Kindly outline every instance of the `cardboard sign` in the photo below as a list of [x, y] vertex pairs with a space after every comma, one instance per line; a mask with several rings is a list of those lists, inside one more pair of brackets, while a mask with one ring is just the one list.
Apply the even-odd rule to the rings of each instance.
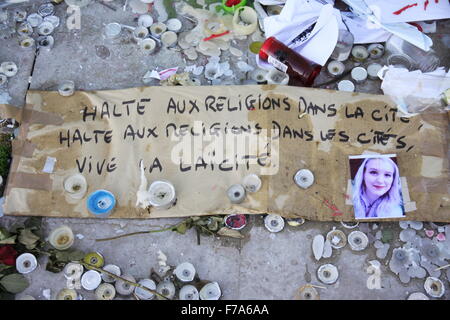
[[[89, 194], [100, 189], [108, 190], [116, 197], [116, 204], [110, 218], [148, 218], [240, 213], [276, 213], [286, 217], [301, 217], [313, 220], [355, 220], [349, 194], [350, 171], [348, 156], [369, 153], [396, 154], [404, 193], [406, 220], [437, 221], [450, 221], [448, 182], [448, 119], [446, 114], [425, 114], [407, 118], [402, 116], [388, 97], [384, 96], [295, 87], [267, 85], [263, 86], [151, 87], [91, 92], [77, 92], [71, 97], [62, 97], [57, 92], [29, 91], [26, 106], [20, 114], [4, 105], [1, 116], [14, 115], [21, 122], [20, 135], [13, 144], [13, 160], [7, 184], [4, 212], [8, 215], [27, 215], [61, 217], [93, 217], [85, 204]], [[168, 180], [176, 188], [177, 203], [168, 209], [143, 208], [137, 207], [137, 192], [141, 184], [140, 161], [149, 184], [157, 180]], [[226, 194], [230, 185], [239, 184], [250, 173], [256, 173], [262, 180], [262, 188], [256, 192], [248, 192], [243, 203], [233, 204]], [[87, 190], [81, 199], [75, 199], [64, 188], [64, 180], [76, 173], [82, 174], [87, 182]], [[306, 190], [297, 186], [293, 177], [299, 169], [309, 169], [314, 175], [314, 183]]]

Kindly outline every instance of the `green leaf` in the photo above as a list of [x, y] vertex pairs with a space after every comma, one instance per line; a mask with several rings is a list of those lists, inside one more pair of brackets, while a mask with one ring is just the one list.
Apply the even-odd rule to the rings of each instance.
[[172, 231], [175, 231], [181, 234], [185, 234], [187, 229], [187, 227], [186, 223], [183, 223], [179, 225]]
[[40, 238], [40, 237], [36, 235], [28, 228], [27, 228], [20, 231], [19, 238], [18, 237], [19, 242], [27, 247], [27, 249], [32, 249], [38, 244], [36, 243]]
[[15, 236], [12, 236], [3, 240], [0, 241], [0, 244], [15, 244], [17, 236], [18, 235], [13, 235]]
[[0, 265], [0, 272], [7, 269], [12, 268], [12, 266], [1, 264]]
[[382, 236], [381, 240], [383, 243], [387, 243], [391, 241], [393, 238], [393, 232], [390, 230], [382, 230]]
[[3, 240], [8, 238], [10, 237], [10, 233], [5, 228], [1, 227], [0, 228], [0, 241], [4, 241]]
[[19, 293], [23, 291], [29, 286], [29, 282], [28, 281], [23, 275], [15, 273], [16, 274], [11, 274], [4, 277], [0, 280], [0, 283], [8, 292], [13, 293]]
[[85, 253], [79, 250], [73, 249], [69, 249], [71, 250], [57, 251], [55, 253], [55, 257], [57, 261], [62, 262], [68, 262], [82, 260], [85, 255]]
[[24, 222], [24, 226], [27, 228], [35, 230], [39, 230], [41, 229], [42, 221], [42, 217], [30, 217]]

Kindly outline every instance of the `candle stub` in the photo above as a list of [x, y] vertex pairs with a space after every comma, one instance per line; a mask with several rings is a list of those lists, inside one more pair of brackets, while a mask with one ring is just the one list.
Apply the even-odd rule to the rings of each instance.
[[344, 72], [345, 68], [344, 64], [342, 62], [333, 60], [328, 64], [327, 69], [330, 75], [334, 76], [335, 77], [340, 75]]
[[356, 67], [352, 69], [351, 74], [352, 79], [359, 83], [365, 81], [367, 78], [367, 72], [365, 68], [361, 67]]

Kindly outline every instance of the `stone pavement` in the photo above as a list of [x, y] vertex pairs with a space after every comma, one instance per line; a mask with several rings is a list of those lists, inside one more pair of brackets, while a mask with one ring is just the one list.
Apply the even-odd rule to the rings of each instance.
[[[138, 220], [113, 219], [109, 220], [83, 219], [44, 218], [44, 229], [47, 233], [61, 225], [69, 225], [77, 236], [73, 247], [86, 251], [98, 251], [104, 256], [106, 262], [120, 266], [123, 272], [131, 274], [137, 279], [147, 278], [151, 268], [157, 267], [157, 253], [160, 249], [167, 256], [169, 265], [176, 265], [185, 261], [191, 262], [196, 268], [200, 278], [218, 282], [222, 290], [222, 299], [293, 299], [298, 289], [308, 283], [317, 284], [321, 299], [395, 299], [404, 300], [413, 292], [424, 292], [424, 278], [413, 278], [407, 283], [402, 283], [397, 275], [391, 271], [389, 264], [394, 249], [406, 244], [398, 238], [402, 229], [397, 222], [361, 223], [356, 229], [348, 229], [337, 222], [321, 222], [307, 221], [299, 227], [286, 226], [280, 233], [271, 233], [264, 227], [263, 216], [257, 215], [249, 217], [249, 223], [243, 231], [246, 237], [241, 240], [222, 237], [202, 237], [198, 246], [196, 232], [192, 229], [183, 235], [171, 231], [142, 235], [104, 242], [94, 240], [176, 223], [181, 219], [160, 219]], [[81, 28], [69, 30], [65, 22], [71, 16], [65, 3], [56, 6], [56, 15], [60, 17], [61, 23], [54, 33], [55, 46], [49, 51], [41, 50], [37, 56], [35, 49], [22, 49], [19, 45], [16, 34], [0, 40], [0, 61], [14, 61], [19, 67], [19, 73], [9, 81], [7, 89], [11, 97], [10, 105], [23, 106], [27, 89], [57, 90], [58, 84], [65, 80], [74, 80], [77, 90], [103, 90], [143, 86], [142, 78], [147, 71], [154, 69], [161, 70], [178, 66], [182, 70], [187, 65], [205, 65], [208, 58], [200, 54], [196, 61], [187, 60], [175, 49], [160, 49], [157, 53], [147, 56], [140, 52], [130, 33], [126, 31], [117, 42], [106, 42], [102, 35], [104, 25], [113, 21], [135, 27], [138, 15], [131, 12], [130, 6], [123, 12], [122, 7], [125, 1], [116, 0], [108, 2], [118, 10], [114, 11], [96, 1], [81, 9]], [[335, 227], [347, 235], [354, 230], [362, 230], [369, 235], [370, 244], [364, 251], [352, 251], [348, 243], [343, 249], [334, 249], [331, 258], [314, 259], [311, 240], [318, 234], [325, 235]], [[67, 284], [63, 273], [55, 274], [45, 270], [45, 257], [41, 257], [37, 270], [25, 276], [30, 280], [31, 286], [17, 296], [30, 295], [38, 299], [46, 299], [42, 290], [51, 289], [52, 297]], [[242, 50], [244, 55], [238, 58], [226, 50], [221, 57], [221, 61], [229, 61], [233, 76], [220, 78], [223, 83], [244, 84], [249, 82], [249, 73], [238, 69], [237, 62], [242, 61], [255, 67], [254, 55], [246, 49], [251, 39], [237, 40], [234, 45]], [[442, 57], [442, 66], [449, 67], [450, 30], [448, 21], [439, 21], [437, 33], [431, 35], [435, 43], [434, 47]], [[316, 273], [319, 267], [328, 262], [338, 267], [339, 277], [336, 283], [329, 285], [319, 282]], [[394, 235], [388, 252], [384, 258], [377, 257], [375, 242], [386, 229]], [[374, 275], [367, 272], [373, 259], [381, 262], [380, 272], [381, 286], [378, 290], [368, 288], [368, 278]], [[357, 86], [356, 91], [363, 92], [380, 93], [380, 81], [368, 81], [365, 85]], [[440, 278], [445, 284], [446, 292], [441, 299], [449, 299], [449, 269], [440, 271]], [[46, 1], [33, 1], [16, 7], [25, 8], [29, 13], [36, 12], [39, 5]], [[0, 218], [0, 225], [9, 226], [25, 218], [6, 216]], [[426, 238], [423, 228], [438, 230], [436, 225], [424, 223], [424, 227], [416, 232], [420, 237]], [[80, 289], [79, 293], [86, 299], [96, 299], [93, 292]], [[180, 16], [185, 29], [192, 28], [193, 22]], [[323, 71], [315, 83], [320, 83], [328, 79]], [[212, 85], [202, 74], [199, 78], [203, 85]], [[147, 85], [159, 85], [159, 80], [153, 80]], [[157, 21], [158, 13], [153, 10], [151, 14]], [[450, 238], [450, 227], [446, 228], [448, 238]]]

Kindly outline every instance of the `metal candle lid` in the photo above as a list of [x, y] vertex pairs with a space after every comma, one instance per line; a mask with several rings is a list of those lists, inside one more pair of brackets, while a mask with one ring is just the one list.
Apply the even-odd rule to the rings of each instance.
[[94, 270], [90, 270], [83, 274], [81, 278], [81, 284], [84, 289], [89, 290], [94, 290], [100, 285], [101, 281], [101, 277], [100, 273]]
[[169, 209], [176, 201], [176, 194], [174, 186], [170, 182], [163, 180], [153, 181], [148, 190], [150, 195], [149, 200], [150, 205], [158, 209]]
[[353, 79], [357, 82], [362, 82], [366, 80], [367, 78], [367, 72], [365, 68], [361, 67], [356, 67], [352, 69], [351, 74], [352, 79]]
[[[138, 287], [136, 287], [134, 291], [136, 296], [140, 299], [143, 300], [149, 300], [153, 299], [154, 295], [154, 294], [142, 288]], [[143, 286], [147, 288], [152, 290], [156, 290], [156, 285], [154, 281], [150, 279], [143, 279], [138, 282], [138, 283]]]
[[343, 91], [352, 92], [355, 90], [355, 87], [353, 83], [349, 80], [341, 80], [337, 85], [339, 91]]
[[109, 214], [113, 209], [116, 203], [114, 195], [110, 192], [106, 190], [97, 190], [90, 194], [87, 200], [87, 207], [90, 212], [96, 216], [103, 216]]
[[368, 77], [371, 79], [378, 79], [378, 73], [379, 71], [382, 67], [382, 65], [377, 63], [373, 63], [369, 65], [368, 65], [367, 69]]

